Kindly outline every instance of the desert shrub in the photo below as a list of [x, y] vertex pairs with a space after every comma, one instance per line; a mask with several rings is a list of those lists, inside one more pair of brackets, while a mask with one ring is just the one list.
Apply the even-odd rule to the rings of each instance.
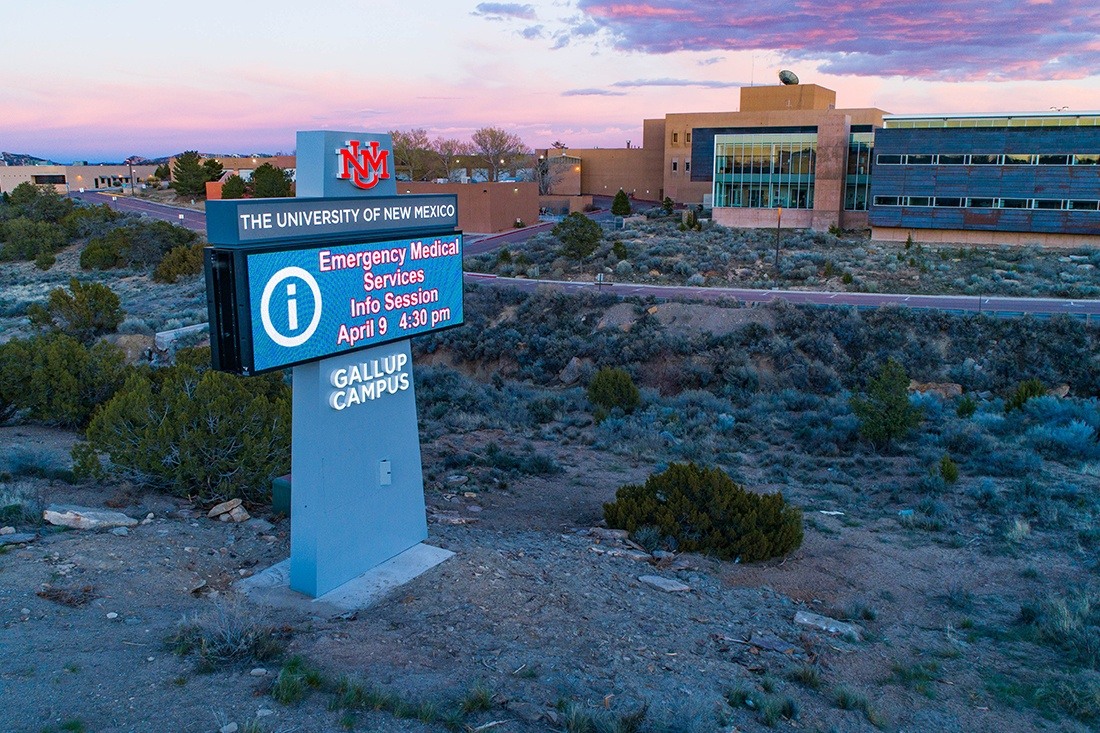
[[0, 239], [4, 242], [0, 249], [0, 260], [36, 260], [40, 257], [47, 258], [66, 244], [67, 238], [64, 227], [51, 221], [38, 221], [25, 217], [20, 217], [7, 222], [0, 226]]
[[1021, 409], [1028, 400], [1045, 395], [1047, 391], [1041, 380], [1036, 379], [1030, 379], [1018, 384], [1015, 390], [1005, 402], [1005, 413], [1010, 412], [1017, 409]]
[[606, 367], [599, 370], [593, 377], [588, 386], [587, 394], [589, 399], [595, 406], [610, 411], [617, 408], [626, 413], [630, 413], [640, 405], [641, 401], [640, 393], [629, 374], [623, 369]]
[[0, 404], [6, 402], [18, 409], [27, 409], [32, 420], [67, 427], [81, 427], [87, 423], [96, 407], [110, 398], [123, 383], [126, 373], [123, 351], [107, 342], [97, 342], [89, 348], [73, 337], [63, 334], [48, 334], [25, 340], [12, 340], [0, 346]]
[[116, 331], [125, 317], [119, 298], [108, 286], [98, 283], [81, 284], [76, 278], [70, 278], [70, 293], [61, 287], [51, 291], [46, 306], [36, 303], [29, 306], [27, 312], [31, 325], [43, 331], [63, 333], [73, 337], [88, 346], [102, 335]]
[[869, 383], [865, 397], [852, 397], [851, 408], [860, 421], [860, 435], [879, 448], [886, 448], [913, 430], [921, 422], [921, 410], [910, 403], [907, 390], [910, 379], [902, 366], [892, 359], [887, 359], [877, 374]]
[[565, 257], [576, 260], [584, 259], [592, 254], [596, 249], [602, 236], [602, 229], [598, 224], [579, 212], [573, 212], [555, 226], [552, 230], [553, 236], [557, 238], [561, 244], [560, 253]]
[[977, 401], [969, 395], [962, 395], [959, 399], [956, 405], [956, 415], [960, 418], [969, 418], [976, 412], [978, 405]]
[[643, 485], [626, 485], [618, 489], [615, 501], [604, 505], [604, 513], [609, 526], [634, 532], [643, 527], [655, 527], [663, 535], [675, 539], [681, 550], [711, 553], [721, 558], [754, 562], [787, 554], [800, 547], [803, 537], [801, 510], [786, 504], [781, 493], [762, 495], [747, 491], [719, 468], [705, 468], [689, 463], [670, 465], [666, 471], [651, 475]]
[[200, 243], [190, 245], [183, 245], [175, 247], [169, 251], [155, 268], [153, 274], [153, 281], [167, 283], [175, 283], [180, 277], [196, 275], [202, 273], [204, 264], [203, 257], [204, 244]]
[[1019, 621], [1041, 642], [1062, 650], [1072, 663], [1100, 671], [1100, 592], [1082, 589], [1064, 596], [1059, 595], [1048, 598], [1036, 604], [1025, 605], [1020, 609]]
[[941, 459], [939, 466], [939, 474], [946, 483], [955, 483], [959, 477], [959, 470], [957, 465], [950, 456], [945, 454]]
[[70, 237], [85, 237], [102, 236], [115, 227], [123, 215], [110, 208], [107, 204], [97, 206], [80, 205], [64, 217], [62, 223]]
[[125, 263], [123, 241], [125, 237], [124, 231], [120, 229], [114, 229], [100, 236], [93, 237], [81, 251], [79, 262], [81, 269], [105, 270], [123, 266]]
[[239, 497], [249, 501], [266, 501], [271, 479], [289, 470], [290, 422], [290, 391], [278, 373], [244, 378], [213, 371], [201, 371], [187, 362], [163, 370], [133, 374], [118, 393], [94, 416], [85, 434], [94, 451], [110, 455], [112, 472], [192, 500], [207, 501]]
[[177, 247], [194, 244], [198, 237], [196, 233], [185, 228], [165, 221], [133, 221], [110, 231], [105, 236], [92, 238], [81, 253], [80, 266], [85, 269], [109, 269], [122, 266], [149, 267], [157, 265], [169, 251]]
[[168, 639], [168, 645], [178, 656], [197, 655], [200, 671], [207, 672], [226, 665], [250, 661], [265, 662], [282, 655], [283, 646], [274, 629], [259, 625], [252, 614], [240, 607], [218, 603], [207, 612], [193, 615], [178, 622], [176, 630]]

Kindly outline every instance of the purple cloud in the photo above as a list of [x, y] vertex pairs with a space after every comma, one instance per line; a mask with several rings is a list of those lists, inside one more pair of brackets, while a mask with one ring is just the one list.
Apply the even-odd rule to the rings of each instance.
[[569, 90], [562, 93], [562, 96], [625, 96], [625, 92], [619, 92], [596, 88], [586, 88]]
[[506, 18], [515, 18], [525, 20], [536, 20], [536, 15], [533, 6], [527, 4], [484, 2], [476, 6], [473, 14], [483, 16], [495, 20], [500, 20]]
[[619, 48], [654, 53], [692, 51], [777, 50], [792, 59], [813, 62], [825, 73], [949, 80], [1070, 79], [1100, 74], [1100, 5], [1093, 0], [1006, 0], [955, 0], [951, 2], [906, 4], [881, 0], [806, 0], [715, 3], [711, 0], [579, 0], [580, 23], [594, 22], [610, 34]]
[[674, 87], [691, 86], [709, 88], [727, 88], [747, 86], [746, 83], [737, 81], [729, 82], [710, 80], [699, 80], [664, 78], [644, 79], [613, 82], [612, 87]]

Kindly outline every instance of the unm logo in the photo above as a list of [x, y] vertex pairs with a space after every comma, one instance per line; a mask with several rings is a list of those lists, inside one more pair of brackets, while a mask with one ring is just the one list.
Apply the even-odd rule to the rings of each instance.
[[347, 147], [336, 150], [339, 160], [339, 170], [336, 178], [343, 180], [349, 180], [357, 187], [363, 189], [373, 188], [380, 180], [390, 178], [388, 166], [389, 150], [380, 149], [379, 141], [370, 141], [366, 149], [362, 148], [360, 141], [356, 140], [347, 141]]

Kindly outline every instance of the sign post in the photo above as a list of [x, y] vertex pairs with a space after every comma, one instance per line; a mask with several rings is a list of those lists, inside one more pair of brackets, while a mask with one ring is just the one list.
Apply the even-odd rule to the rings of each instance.
[[409, 336], [462, 324], [462, 235], [458, 231], [454, 195], [397, 196], [390, 161], [389, 135], [323, 131], [298, 133], [298, 198], [208, 202], [207, 278], [214, 367], [246, 375], [293, 366], [293, 394], [290, 588], [313, 597], [321, 596], [421, 543], [427, 536], [423, 483]]

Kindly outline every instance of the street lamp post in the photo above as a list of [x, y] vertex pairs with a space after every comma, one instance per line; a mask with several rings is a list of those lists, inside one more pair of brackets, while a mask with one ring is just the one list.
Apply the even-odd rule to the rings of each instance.
[[129, 173], [131, 189], [131, 193], [132, 197], [136, 197], [135, 185], [133, 167], [132, 161], [128, 161]]
[[782, 212], [782, 208], [781, 206], [777, 208], [777, 218], [776, 237], [775, 241], [776, 245], [775, 260], [775, 267], [778, 273], [779, 264], [780, 242], [781, 218]]

